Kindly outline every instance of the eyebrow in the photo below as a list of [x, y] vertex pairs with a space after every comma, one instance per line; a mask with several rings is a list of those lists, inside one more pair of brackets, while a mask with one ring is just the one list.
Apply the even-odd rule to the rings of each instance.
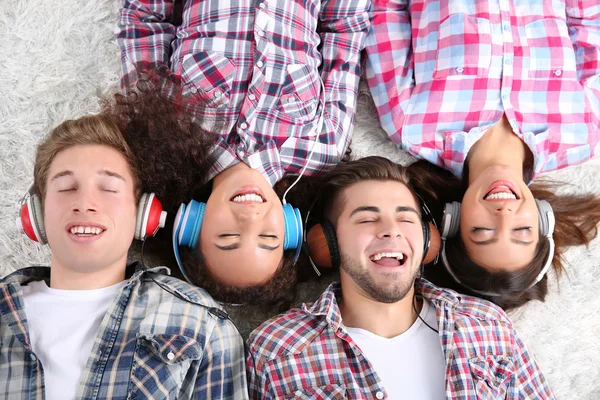
[[[124, 177], [117, 173], [109, 170], [104, 169], [98, 171], [97, 174], [116, 178], [126, 181]], [[52, 177], [51, 181], [53, 181], [62, 177], [68, 176], [72, 176], [74, 175], [73, 171], [69, 170], [65, 170], [56, 174]]]
[[[351, 212], [350, 217], [360, 212], [370, 212], [379, 213], [380, 211], [381, 210], [377, 207], [373, 206], [362, 206], [357, 208]], [[420, 214], [415, 208], [407, 206], [399, 206], [395, 209], [396, 213], [408, 212], [412, 212], [420, 216]]]
[[[221, 250], [228, 251], [239, 249], [241, 247], [240, 243], [236, 243], [229, 245], [225, 246], [221, 246], [217, 244], [215, 244], [216, 247]], [[280, 246], [281, 245], [274, 246], [270, 246], [263, 244], [259, 244], [258, 247], [269, 251], [273, 251], [279, 248]]]
[[[477, 241], [470, 239], [472, 243], [476, 244], [477, 245], [489, 245], [494, 244], [498, 242], [498, 238], [493, 238], [488, 240], [482, 241]], [[526, 246], [527, 246], [533, 243], [533, 241], [528, 242], [519, 240], [512, 238], [511, 237], [511, 242], [519, 245]]]

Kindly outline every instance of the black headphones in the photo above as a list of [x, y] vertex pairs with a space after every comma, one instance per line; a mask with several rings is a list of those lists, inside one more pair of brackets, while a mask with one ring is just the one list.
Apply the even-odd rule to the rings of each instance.
[[[310, 214], [317, 203], [317, 198], [311, 206], [307, 213], [304, 226], [306, 227], [304, 233], [304, 249], [315, 272], [319, 275], [318, 267], [327, 268], [340, 268], [341, 257], [334, 226], [329, 220], [325, 219], [309, 228], [308, 227]], [[424, 248], [422, 266], [433, 263], [437, 263], [441, 244], [440, 234], [434, 219], [428, 207], [420, 195], [415, 192], [418, 199], [421, 212], [422, 227], [424, 242]]]

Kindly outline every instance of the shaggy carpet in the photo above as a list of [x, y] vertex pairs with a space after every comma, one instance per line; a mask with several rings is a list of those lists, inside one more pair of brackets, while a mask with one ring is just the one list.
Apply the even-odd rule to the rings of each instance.
[[[83, 0], [76, 2], [61, 0], [1, 0], [0, 5], [0, 276], [31, 263], [48, 263], [48, 247], [39, 247], [17, 233], [14, 222], [18, 209], [18, 202], [32, 179], [34, 146], [51, 128], [64, 120], [97, 111], [99, 96], [117, 88], [119, 73], [119, 52], [114, 41], [114, 33], [118, 16], [118, 2], [114, 0]], [[571, 249], [567, 254], [567, 276], [557, 283], [554, 274], [550, 275], [550, 293], [545, 303], [533, 302], [510, 314], [518, 330], [546, 376], [558, 399], [600, 399], [600, 240], [596, 239], [591, 246]], [[411, 158], [394, 148], [378, 125], [367, 89], [362, 85], [353, 145], [353, 155], [383, 155], [399, 162], [408, 162]], [[596, 158], [582, 165], [547, 175], [570, 184], [564, 191], [600, 193], [600, 159]], [[260, 321], [256, 319], [237, 319], [245, 333]]]

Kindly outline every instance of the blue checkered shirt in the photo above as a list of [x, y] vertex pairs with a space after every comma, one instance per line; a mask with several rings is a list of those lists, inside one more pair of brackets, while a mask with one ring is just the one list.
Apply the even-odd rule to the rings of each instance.
[[[82, 374], [77, 393], [77, 399], [191, 399], [248, 399], [247, 390], [243, 342], [233, 324], [210, 313], [205, 306], [218, 308], [217, 303], [203, 290], [163, 274], [167, 268], [162, 267], [145, 270], [137, 263], [133, 274], [109, 307], [98, 332], [92, 351]], [[43, 365], [32, 349], [28, 329], [27, 318], [24, 312], [22, 286], [32, 281], [49, 280], [50, 271], [49, 267], [31, 267], [16, 271], [0, 280], [0, 399], [45, 399]], [[150, 275], [168, 289], [179, 294], [181, 298], [167, 292], [150, 279]]]

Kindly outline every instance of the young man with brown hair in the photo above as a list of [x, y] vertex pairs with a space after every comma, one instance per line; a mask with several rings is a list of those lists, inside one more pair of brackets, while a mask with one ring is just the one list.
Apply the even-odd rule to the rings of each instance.
[[133, 238], [144, 240], [164, 224], [165, 216], [153, 194], [142, 194], [133, 155], [114, 121], [105, 115], [93, 115], [62, 123], [38, 146], [35, 164], [34, 189], [22, 210], [19, 223], [30, 238], [51, 246], [51, 267], [36, 266], [18, 270], [0, 280], [0, 397], [13, 399], [180, 398], [243, 399], [247, 397], [242, 339], [228, 317], [203, 290], [165, 275], [166, 268], [146, 268], [141, 261], [127, 265], [127, 254]]
[[503, 311], [487, 301], [438, 287], [419, 277], [426, 246], [421, 206], [404, 168], [382, 157], [368, 157], [343, 164], [325, 175], [321, 189], [324, 217], [332, 226], [330, 239], [337, 243], [340, 266], [340, 283], [333, 283], [315, 303], [291, 310], [266, 322], [250, 335], [247, 361], [250, 399], [296, 398], [309, 399], [524, 399], [554, 399], [553, 395], [540, 371]]

